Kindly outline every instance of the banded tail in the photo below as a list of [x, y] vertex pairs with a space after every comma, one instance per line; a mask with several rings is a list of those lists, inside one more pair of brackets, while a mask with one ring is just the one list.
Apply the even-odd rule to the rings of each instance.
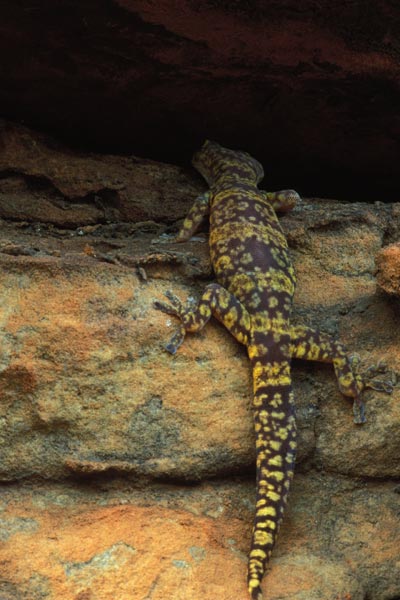
[[293, 473], [296, 449], [296, 429], [290, 373], [290, 363], [287, 359], [263, 364], [258, 361], [253, 364], [254, 396], [254, 418], [256, 437], [257, 469], [257, 501], [248, 567], [248, 588], [252, 600], [262, 600], [261, 582], [274, 545], [282, 518]]

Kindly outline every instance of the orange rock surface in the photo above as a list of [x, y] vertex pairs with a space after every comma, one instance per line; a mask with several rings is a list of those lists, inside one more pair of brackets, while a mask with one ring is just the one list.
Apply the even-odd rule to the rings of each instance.
[[376, 258], [377, 272], [377, 280], [382, 289], [391, 294], [400, 295], [400, 243], [395, 243], [386, 247], [379, 252]]
[[[247, 599], [245, 576], [254, 490], [252, 484], [242, 481], [206, 483], [196, 487], [157, 485], [135, 487], [121, 480], [103, 481], [99, 483], [62, 483], [10, 486], [3, 491], [1, 499], [1, 531], [0, 562], [2, 566], [0, 592], [4, 598], [84, 600], [162, 600], [213, 599], [220, 596], [228, 600]], [[294, 484], [288, 511], [264, 587], [266, 600], [293, 599], [325, 600], [334, 598], [360, 600], [368, 593], [374, 600], [389, 592], [398, 590], [398, 491], [394, 483], [360, 483], [326, 475], [308, 474], [298, 476]]]

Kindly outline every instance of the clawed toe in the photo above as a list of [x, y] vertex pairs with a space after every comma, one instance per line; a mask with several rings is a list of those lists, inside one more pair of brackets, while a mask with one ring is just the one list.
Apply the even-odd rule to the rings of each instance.
[[169, 353], [174, 355], [183, 342], [185, 337], [186, 332], [183, 326], [181, 326], [178, 330], [172, 337], [169, 342], [165, 347], [165, 348]]
[[361, 400], [360, 396], [356, 396], [358, 397], [354, 398], [353, 407], [354, 423], [358, 424], [362, 424], [366, 422], [365, 411], [365, 409], [363, 401]]
[[351, 368], [354, 373], [358, 373], [361, 360], [360, 356], [357, 354], [352, 354], [349, 358]]
[[378, 380], [374, 381], [367, 381], [365, 384], [365, 388], [390, 394], [392, 393], [394, 388], [394, 384], [390, 381], [387, 381]]
[[172, 303], [173, 307], [178, 311], [180, 311], [182, 306], [180, 299], [169, 290], [166, 290], [164, 294], [168, 300]]
[[170, 304], [156, 300], [153, 303], [154, 308], [163, 312], [167, 314], [176, 316], [180, 317], [182, 309], [182, 304], [178, 297], [168, 290], [164, 294], [168, 300], [172, 303]]
[[372, 378], [379, 374], [387, 373], [388, 372], [388, 368], [387, 364], [383, 361], [379, 361], [376, 365], [371, 365], [366, 371], [364, 376], [368, 378]]
[[179, 314], [176, 309], [175, 307], [163, 302], [157, 301], [153, 301], [153, 306], [154, 308], [163, 312], [170, 315], [179, 316]]

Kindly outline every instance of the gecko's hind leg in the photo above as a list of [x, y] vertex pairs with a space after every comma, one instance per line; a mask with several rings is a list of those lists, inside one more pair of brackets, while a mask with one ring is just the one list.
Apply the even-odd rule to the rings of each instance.
[[362, 423], [366, 422], [364, 405], [361, 394], [364, 389], [368, 387], [391, 394], [393, 387], [392, 383], [372, 380], [375, 375], [382, 372], [383, 366], [371, 367], [366, 374], [361, 375], [359, 367], [361, 361], [357, 355], [349, 356], [342, 344], [336, 341], [328, 335], [304, 326], [292, 328], [291, 357], [324, 362], [329, 362], [333, 364], [340, 391], [346, 396], [353, 398], [354, 423]]

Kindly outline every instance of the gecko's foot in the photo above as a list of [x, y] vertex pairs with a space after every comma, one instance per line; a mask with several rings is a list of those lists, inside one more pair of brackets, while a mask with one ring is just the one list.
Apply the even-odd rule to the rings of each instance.
[[[394, 372], [389, 370], [386, 364], [381, 360], [377, 365], [373, 365], [361, 373], [360, 365], [361, 361], [359, 356], [356, 354], [349, 357], [352, 372], [358, 388], [357, 392], [353, 394], [353, 405], [354, 423], [361, 424], [366, 422], [364, 404], [361, 397], [361, 391], [367, 389], [372, 389], [389, 394], [393, 392], [393, 388], [396, 383], [396, 377]], [[375, 379], [375, 376], [389, 375], [383, 379]]]
[[[396, 383], [396, 376], [395, 372], [389, 369], [384, 361], [380, 361], [377, 365], [370, 366], [364, 373], [362, 377], [363, 379], [364, 387], [367, 388], [386, 393], [391, 394]], [[386, 375], [385, 379], [374, 379], [375, 376]]]
[[[182, 304], [179, 298], [167, 289], [165, 295], [171, 303], [171, 304], [158, 301], [154, 301], [153, 307], [167, 314], [175, 316], [182, 320], [182, 316], [184, 311]], [[174, 334], [165, 348], [170, 354], [175, 354], [178, 349], [184, 340], [186, 333], [185, 327], [181, 322], [179, 327], [175, 334]]]

